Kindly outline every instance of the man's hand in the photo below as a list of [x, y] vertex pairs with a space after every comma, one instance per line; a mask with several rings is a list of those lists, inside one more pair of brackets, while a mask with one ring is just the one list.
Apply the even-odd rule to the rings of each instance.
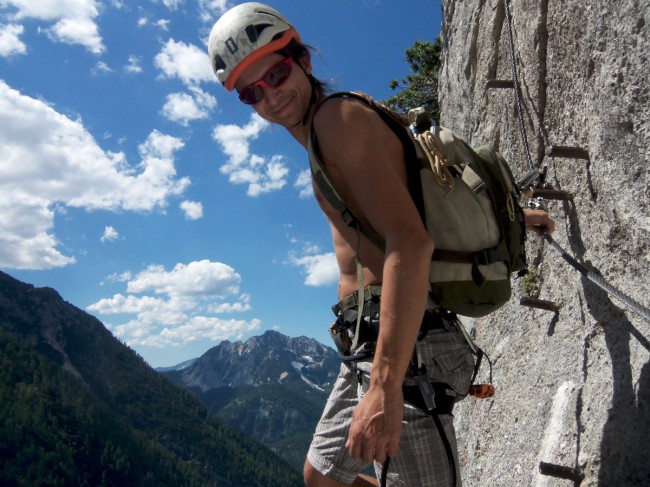
[[555, 226], [554, 220], [551, 219], [546, 211], [526, 208], [523, 210], [526, 230], [533, 232], [542, 237], [545, 231], [550, 234], [554, 232]]
[[355, 459], [369, 463], [375, 460], [383, 464], [387, 456], [392, 458], [397, 454], [401, 433], [404, 402], [401, 388], [396, 392], [388, 393], [380, 387], [371, 386], [354, 411], [346, 445], [351, 455]]

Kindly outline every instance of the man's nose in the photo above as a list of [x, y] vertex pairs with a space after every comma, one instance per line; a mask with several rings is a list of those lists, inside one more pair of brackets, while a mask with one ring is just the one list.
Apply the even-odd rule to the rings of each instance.
[[269, 104], [273, 105], [277, 102], [280, 97], [282, 93], [282, 87], [274, 87], [266, 86], [264, 90], [264, 96], [266, 100]]

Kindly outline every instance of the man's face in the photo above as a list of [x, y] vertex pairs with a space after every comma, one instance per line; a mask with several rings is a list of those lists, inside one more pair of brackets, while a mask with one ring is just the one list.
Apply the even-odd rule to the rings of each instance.
[[[301, 59], [302, 68], [294, 61], [289, 60], [276, 53], [272, 53], [252, 64], [240, 77], [235, 86], [238, 94], [247, 89], [252, 89], [254, 84], [257, 92], [261, 91], [261, 98], [251, 105], [262, 118], [271, 122], [290, 128], [301, 122], [309, 105], [311, 94], [311, 85], [303, 69], [308, 73], [312, 72], [308, 54]], [[284, 77], [289, 67], [289, 74], [276, 86], [270, 86], [269, 82], [276, 85], [279, 76]], [[246, 98], [253, 101], [255, 96]]]

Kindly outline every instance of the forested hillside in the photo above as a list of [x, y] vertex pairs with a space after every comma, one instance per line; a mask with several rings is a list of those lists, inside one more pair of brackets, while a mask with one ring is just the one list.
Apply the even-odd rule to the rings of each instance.
[[10, 486], [62, 485], [249, 486], [302, 486], [301, 475], [268, 450], [248, 439], [213, 416], [195, 396], [154, 371], [130, 349], [115, 339], [98, 320], [62, 300], [53, 289], [37, 289], [0, 272], [0, 419], [0, 484]]

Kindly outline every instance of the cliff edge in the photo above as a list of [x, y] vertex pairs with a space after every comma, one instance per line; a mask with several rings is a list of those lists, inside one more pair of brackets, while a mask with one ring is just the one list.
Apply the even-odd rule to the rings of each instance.
[[[548, 200], [548, 208], [556, 223], [555, 239], [574, 259], [600, 274], [606, 281], [646, 307], [650, 306], [650, 233], [648, 165], [650, 161], [649, 43], [650, 1], [644, 0], [605, 1], [493, 0], [443, 0], [443, 61], [439, 89], [442, 123], [475, 145], [491, 142], [512, 164], [516, 177], [521, 178], [533, 167], [548, 167], [547, 183], [565, 192], [561, 199]], [[496, 396], [491, 400], [464, 400], [455, 411], [464, 486], [644, 486], [650, 485], [650, 323], [572, 268], [542, 239], [531, 236], [527, 246], [532, 275], [516, 284], [512, 302], [488, 318], [463, 320], [492, 360]], [[519, 305], [520, 296], [528, 295], [557, 304], [557, 312]], [[513, 51], [528, 152], [524, 146], [513, 85]], [[480, 374], [487, 378], [487, 363]]]

